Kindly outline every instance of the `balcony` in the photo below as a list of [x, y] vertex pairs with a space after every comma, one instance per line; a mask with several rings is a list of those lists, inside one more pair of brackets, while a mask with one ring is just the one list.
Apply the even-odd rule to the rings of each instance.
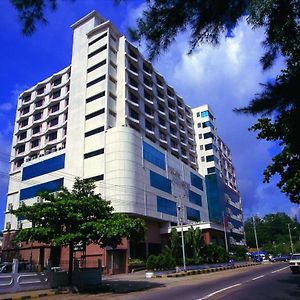
[[126, 98], [126, 101], [130, 104], [136, 107], [139, 107], [139, 102], [135, 102], [135, 101], [128, 98]]

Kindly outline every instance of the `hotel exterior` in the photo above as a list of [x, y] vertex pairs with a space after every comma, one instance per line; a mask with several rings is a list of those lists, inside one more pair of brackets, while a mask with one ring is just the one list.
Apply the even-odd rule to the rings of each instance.
[[[12, 250], [11, 240], [15, 231], [32, 225], [26, 220], [18, 219], [8, 211], [17, 208], [21, 202], [30, 205], [40, 200], [36, 195], [39, 190], [57, 191], [61, 186], [72, 187], [75, 177], [94, 179], [98, 191], [105, 199], [110, 200], [115, 211], [143, 218], [146, 222], [148, 231], [145, 243], [142, 247], [146, 255], [159, 252], [163, 238], [178, 221], [178, 208], [181, 209], [185, 231], [192, 224], [201, 228], [207, 243], [212, 241], [223, 242], [223, 223], [222, 214], [237, 219], [227, 231], [240, 230], [231, 240], [232, 244], [244, 244], [241, 204], [229, 150], [216, 133], [214, 116], [207, 105], [192, 110], [167, 82], [126, 38], [120, 34], [110, 21], [104, 19], [94, 11], [71, 26], [73, 30], [73, 48], [71, 65], [25, 91], [19, 96], [13, 140], [10, 176], [5, 222], [3, 251], [8, 255]], [[86, 250], [89, 255], [100, 256], [108, 271], [113, 268], [110, 254], [119, 250], [120, 272], [126, 270], [122, 259], [133, 254], [128, 240], [115, 250], [91, 246]], [[49, 251], [46, 246], [34, 245], [38, 262], [43, 264]], [[29, 246], [21, 244], [18, 251], [26, 258]], [[199, 139], [208, 132], [215, 135], [204, 144]], [[210, 195], [217, 192], [209, 189], [218, 189], [218, 206]], [[199, 123], [211, 122], [209, 126], [197, 127]], [[63, 249], [61, 255], [66, 255], [67, 249]]]

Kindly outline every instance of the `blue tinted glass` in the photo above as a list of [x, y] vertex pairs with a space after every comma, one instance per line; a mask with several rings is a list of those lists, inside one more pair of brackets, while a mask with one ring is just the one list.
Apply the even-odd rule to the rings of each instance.
[[202, 206], [202, 199], [201, 195], [198, 194], [190, 190], [189, 191], [189, 201], [192, 203], [196, 204], [200, 206]]
[[210, 138], [214, 138], [214, 136], [211, 132], [207, 132], [209, 133], [206, 133], [202, 136], [204, 136], [204, 139]]
[[38, 192], [45, 191], [53, 192], [57, 191], [62, 187], [64, 182], [63, 178], [62, 178], [60, 179], [59, 179], [47, 182], [33, 186], [23, 189], [20, 190], [20, 200], [22, 200], [35, 197], [36, 196]]
[[203, 128], [210, 127], [213, 129], [214, 129], [214, 128], [213, 124], [209, 121], [205, 121], [207, 122], [203, 122], [202, 125]]
[[201, 117], [203, 118], [208, 116], [208, 111], [205, 111], [201, 112]]
[[171, 194], [172, 192], [171, 185], [171, 181], [163, 176], [154, 172], [150, 170], [150, 182], [151, 186], [152, 186], [163, 191]]
[[206, 161], [209, 162], [216, 160], [215, 159], [214, 155], [208, 155], [210, 156], [206, 156]]
[[198, 222], [200, 221], [200, 213], [199, 211], [189, 207], [186, 207], [187, 217], [187, 219]]
[[39, 176], [64, 168], [65, 158], [65, 154], [60, 155], [29, 166], [25, 167], [24, 167], [22, 175], [22, 180], [25, 180]]
[[203, 182], [201, 178], [193, 173], [191, 173], [191, 185], [192, 185], [197, 188], [203, 191]]
[[157, 196], [157, 210], [160, 212], [171, 215], [176, 216], [177, 216], [177, 211], [176, 202], [170, 200]]
[[211, 168], [207, 168], [207, 173], [210, 174], [217, 172], [216, 171], [215, 167], [209, 167]]
[[149, 144], [144, 141], [143, 144], [143, 158], [149, 162], [159, 167], [164, 170], [165, 170], [165, 154], [160, 152]]

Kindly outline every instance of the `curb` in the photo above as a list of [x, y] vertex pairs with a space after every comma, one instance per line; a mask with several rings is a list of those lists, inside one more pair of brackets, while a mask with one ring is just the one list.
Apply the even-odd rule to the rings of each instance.
[[[2, 298], [0, 294], [0, 299], [3, 300], [20, 300], [35, 299], [47, 296], [50, 296], [62, 294], [68, 294], [71, 292], [68, 290], [64, 290], [62, 291], [50, 291], [42, 293], [34, 294], [25, 295], [21, 296], [14, 296], [3, 298]], [[34, 291], [29, 291], [32, 292]], [[21, 292], [24, 293], [26, 292]]]
[[238, 265], [228, 266], [211, 268], [198, 270], [194, 270], [183, 272], [169, 274], [155, 275], [151, 278], [172, 278], [188, 276], [201, 274], [208, 273], [217, 272], [232, 269], [247, 267], [258, 265], [261, 263], [250, 263], [252, 264]]

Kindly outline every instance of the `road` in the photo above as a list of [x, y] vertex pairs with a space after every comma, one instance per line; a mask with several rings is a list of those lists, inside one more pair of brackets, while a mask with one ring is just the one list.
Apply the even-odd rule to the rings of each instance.
[[[236, 299], [241, 300], [250, 300], [270, 299], [274, 300], [295, 299], [300, 300], [300, 275], [292, 274], [288, 267], [287, 263], [277, 263], [256, 266], [247, 268], [230, 270], [214, 273], [197, 275], [179, 278], [155, 279], [150, 279], [153, 288], [145, 291], [135, 292], [124, 294], [119, 293], [93, 294], [83, 294], [46, 297], [45, 300], [49, 298], [53, 300], [57, 299], [76, 300], [83, 299], [88, 300], [97, 299], [134, 300], [166, 300], [170, 299], [175, 300], [202, 300], [206, 299], [211, 300], [221, 299], [228, 300]], [[138, 281], [130, 282], [128, 280], [127, 285], [133, 285], [138, 283]], [[119, 282], [115, 280], [115, 285]]]

